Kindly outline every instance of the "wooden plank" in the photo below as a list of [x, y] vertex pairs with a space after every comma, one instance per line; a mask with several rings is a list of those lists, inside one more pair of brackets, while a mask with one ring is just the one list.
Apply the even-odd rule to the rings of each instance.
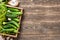
[[42, 36], [38, 35], [21, 35], [18, 40], [59, 40], [60, 38], [60, 36], [54, 36], [46, 35]]
[[60, 22], [40, 22], [40, 24], [37, 22], [33, 23], [29, 23], [29, 20], [27, 24], [27, 20], [22, 26], [23, 26], [22, 29], [22, 33], [20, 34], [31, 34], [35, 35], [33, 34], [45, 35], [52, 35], [50, 34], [55, 35], [60, 35], [60, 31], [59, 33], [60, 30], [60, 26], [59, 28], [60, 25]]
[[[44, 31], [43, 29], [45, 28], [45, 25], [47, 29], [50, 29], [45, 31], [47, 31], [47, 33], [45, 32], [46, 34], [49, 34], [51, 32], [51, 33], [53, 34], [55, 33], [55, 36], [56, 34], [60, 34], [58, 31], [57, 33], [55, 32], [57, 30], [55, 29], [55, 25], [57, 27], [57, 29], [59, 31], [59, 26], [60, 26], [59, 24], [60, 24], [60, 6], [59, 7], [60, 3], [59, 3], [59, 0], [56, 1], [56, 0], [33, 0], [33, 1], [27, 2], [26, 1], [24, 2], [24, 0], [23, 1], [21, 1], [20, 7], [24, 8], [25, 9], [25, 12], [24, 12], [24, 18], [23, 18], [23, 22], [22, 23], [23, 25], [22, 25], [22, 34], [40, 34], [41, 35]], [[51, 29], [47, 27], [51, 27]], [[43, 30], [42, 32], [41, 30]], [[42, 29], [39, 28], [42, 28]], [[30, 32], [32, 32], [30, 33]], [[28, 3], [28, 4], [27, 3]], [[49, 25], [50, 24], [50, 25]], [[57, 26], [56, 25], [57, 25]], [[52, 26], [52, 27], [51, 27]], [[51, 31], [52, 31], [52, 32]], [[53, 32], [53, 33], [52, 33]]]
[[21, 0], [20, 4], [19, 8], [20, 7], [24, 8], [24, 15], [22, 24], [21, 28], [22, 26], [21, 31], [22, 29], [21, 34], [21, 36], [20, 34], [18, 40], [59, 40], [60, 38], [60, 0], [33, 0], [29, 2], [29, 0], [25, 1], [26, 0]]

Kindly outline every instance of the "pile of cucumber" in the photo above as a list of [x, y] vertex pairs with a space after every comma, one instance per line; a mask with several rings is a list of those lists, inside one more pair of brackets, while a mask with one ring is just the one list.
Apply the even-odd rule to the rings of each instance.
[[20, 25], [19, 23], [20, 19], [19, 21], [19, 16], [23, 15], [22, 14], [22, 13], [19, 9], [7, 7], [6, 6], [4, 2], [3, 2], [1, 3], [0, 4], [0, 31], [1, 33], [10, 34], [14, 35], [14, 34], [18, 33], [18, 30], [16, 29], [18, 29]]

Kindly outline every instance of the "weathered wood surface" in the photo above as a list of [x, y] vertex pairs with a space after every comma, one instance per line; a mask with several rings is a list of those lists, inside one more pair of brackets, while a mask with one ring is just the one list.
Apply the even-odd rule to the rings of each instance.
[[[18, 36], [17, 40], [60, 40], [60, 0], [19, 0], [20, 2], [20, 6], [18, 6], [24, 8], [24, 12], [22, 24], [21, 29], [21, 34], [19, 35]], [[15, 39], [14, 38], [14, 40], [15, 40]]]
[[60, 40], [60, 0], [20, 0], [20, 6], [18, 6], [24, 8], [24, 15], [22, 24], [21, 28], [22, 26], [21, 30], [22, 28], [21, 35], [19, 35], [18, 40]]

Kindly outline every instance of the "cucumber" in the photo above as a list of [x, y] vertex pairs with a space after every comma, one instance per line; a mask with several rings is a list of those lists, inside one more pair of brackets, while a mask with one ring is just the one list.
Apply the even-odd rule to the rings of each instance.
[[7, 17], [13, 18], [18, 16], [15, 14], [14, 15], [10, 14], [6, 14], [6, 18]]
[[13, 28], [7, 25], [3, 26], [4, 29], [6, 29]]
[[0, 21], [5, 21], [6, 18], [4, 17], [2, 18], [0, 18]]
[[19, 19], [17, 18], [12, 19], [17, 22], [19, 22]]
[[22, 12], [7, 12], [10, 14], [15, 15], [13, 14], [18, 15], [22, 15]]
[[14, 12], [19, 12], [19, 10], [15, 8], [8, 8], [8, 10], [10, 10]]
[[10, 34], [14, 34], [18, 32], [17, 30], [13, 29], [2, 29], [1, 32]]
[[3, 22], [3, 25], [7, 24], [7, 22]]
[[19, 27], [19, 23], [16, 22], [12, 20], [13, 21], [7, 22], [10, 23], [16, 26], [17, 27]]
[[0, 0], [1, 3], [3, 0]]
[[18, 15], [22, 15], [22, 12], [11, 12], [14, 16], [14, 14]]
[[10, 17], [10, 18], [19, 16], [20, 15], [21, 17], [22, 13], [23, 12], [8, 12], [6, 15], [6, 17]]
[[4, 17], [6, 13], [4, 13], [0, 15], [0, 18]]
[[15, 25], [11, 24], [7, 24], [10, 26], [15, 29], [17, 29]]
[[11, 29], [9, 28], [17, 29], [16, 26], [15, 26], [11, 24], [8, 24], [3, 27], [5, 29]]

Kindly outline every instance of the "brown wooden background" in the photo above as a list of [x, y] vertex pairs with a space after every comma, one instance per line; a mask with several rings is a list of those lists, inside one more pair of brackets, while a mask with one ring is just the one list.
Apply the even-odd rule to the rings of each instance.
[[21, 27], [21, 33], [18, 37], [18, 40], [60, 40], [60, 0], [19, 0], [20, 2], [19, 8], [20, 7], [24, 8], [24, 13], [23, 17], [22, 26], [21, 25], [22, 29]]

